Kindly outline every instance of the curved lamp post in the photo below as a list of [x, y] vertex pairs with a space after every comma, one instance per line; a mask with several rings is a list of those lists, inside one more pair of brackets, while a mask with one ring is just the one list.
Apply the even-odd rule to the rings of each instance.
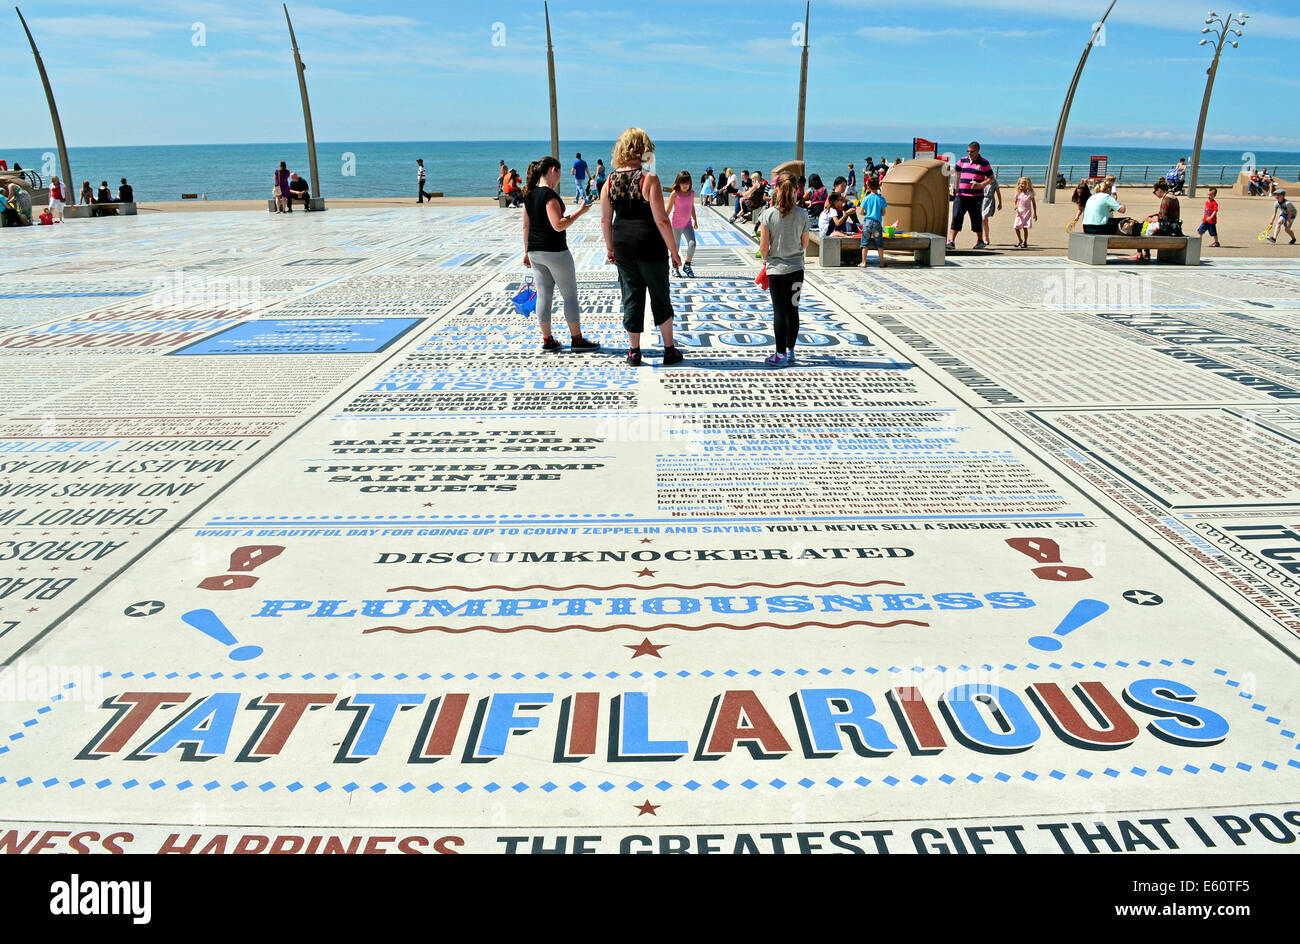
[[544, 2], [544, 11], [546, 24], [548, 76], [549, 82], [551, 146], [551, 156], [559, 160], [559, 140], [555, 64], [550, 30], [548, 5]]
[[1060, 114], [1050, 154], [1046, 181], [1045, 202], [1052, 205], [1055, 201], [1056, 184], [1063, 138], [1072, 102], [1082, 71], [1093, 46], [1104, 25], [1105, 21], [1115, 4], [1116, 0], [1112, 0], [1107, 10], [1096, 24], [1078, 63]]
[[801, 163], [804, 158], [804, 148], [806, 95], [808, 60], [808, 37], [810, 6], [810, 2], [806, 3], [804, 40], [801, 58], [801, 68], [798, 109], [795, 159]]
[[286, 3], [282, 4], [291, 38], [303, 109], [311, 179], [313, 209], [325, 209], [320, 194], [320, 177], [318, 169], [314, 132], [305, 80], [305, 66], [302, 61]]
[[20, 10], [15, 6], [15, 10], [19, 17], [30, 44], [36, 63], [50, 111], [60, 163], [60, 174], [62, 175], [65, 191], [72, 186], [70, 168], [64, 136], [55, 101], [46, 71], [33, 37]]
[[1187, 187], [1188, 197], [1195, 197], [1202, 143], [1209, 103], [1220, 57], [1225, 45], [1229, 44], [1234, 48], [1238, 48], [1238, 41], [1227, 38], [1230, 32], [1240, 38], [1243, 34], [1240, 28], [1250, 16], [1244, 13], [1230, 13], [1224, 18], [1212, 10], [1207, 16], [1202, 34], [1212, 34], [1218, 29], [1218, 37], [1200, 40], [1199, 45], [1211, 45], [1215, 50], [1213, 60], [1207, 72], [1207, 79], [1200, 112], [1191, 165], [1189, 169]]

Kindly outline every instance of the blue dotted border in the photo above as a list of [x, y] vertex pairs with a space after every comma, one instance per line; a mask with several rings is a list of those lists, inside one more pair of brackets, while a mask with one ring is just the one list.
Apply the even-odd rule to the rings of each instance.
[[[242, 779], [226, 785], [214, 779], [198, 785], [188, 778], [172, 785], [162, 779], [144, 782], [134, 778], [115, 784], [110, 777], [92, 782], [81, 777], [65, 782], [55, 776], [40, 780], [30, 776], [15, 778], [0, 776], [0, 785], [10, 784], [22, 788], [37, 783], [46, 790], [63, 784], [73, 790], [92, 784], [99, 791], [115, 785], [127, 791], [143, 785], [154, 792], [170, 785], [182, 792], [196, 787], [209, 792], [225, 788], [237, 793], [253, 788], [264, 793], [283, 789], [292, 794], [307, 788], [318, 794], [338, 790], [347, 794], [366, 789], [377, 796], [393, 788], [404, 795], [421, 788], [435, 795], [449, 789], [462, 795], [477, 790], [492, 794], [506, 788], [520, 794], [534, 788], [547, 794], [564, 789], [577, 793], [594, 788], [606, 793], [618, 789], [618, 785], [606, 780], [594, 785], [578, 780], [562, 785], [550, 780], [536, 786], [520, 781], [507, 787], [493, 781], [476, 786], [465, 781], [449, 786], [438, 781], [420, 786], [409, 781], [395, 786], [380, 781], [365, 786], [352, 781], [340, 786], [324, 781], [309, 787], [296, 780], [286, 785], [268, 781], [252, 785]], [[750, 791], [765, 785], [778, 791], [795, 785], [806, 790], [823, 783], [835, 789], [849, 784], [866, 788], [874, 783], [891, 787], [907, 782], [920, 787], [932, 782], [948, 785], [961, 781], [978, 784], [988, 781], [1006, 783], [1016, 779], [1033, 782], [1045, 777], [1059, 782], [1073, 776], [1088, 781], [1097, 775], [1114, 779], [1128, 775], [1142, 778], [1151, 773], [1171, 776], [1178, 771], [1166, 765], [1149, 770], [1135, 765], [1125, 772], [1110, 766], [1098, 772], [1082, 768], [1072, 773], [1054, 769], [1042, 774], [1027, 770], [1015, 775], [1002, 771], [990, 775], [971, 772], [963, 776], [946, 773], [928, 778], [919, 774], [904, 779], [891, 775], [875, 780], [861, 775], [849, 781], [833, 776], [823, 781], [804, 777], [792, 783], [778, 777], [764, 783], [748, 778], [735, 784], [722, 779], [704, 784], [693, 779], [677, 784], [664, 779], [649, 785], [633, 780], [622, 787], [633, 793], [652, 789], [663, 792], [682, 788], [692, 792], [708, 787], [720, 792], [736, 786]], [[438, 677], [428, 672], [413, 676], [404, 672], [388, 675], [381, 673], [316, 674], [222, 673], [122, 673], [102, 672], [99, 677], [187, 679], [211, 678], [300, 679], [404, 679], [412, 677], [422, 680], [434, 678], [450, 679], [551, 678], [551, 673], [491, 673], [487, 675], [444, 673]], [[929, 671], [925, 666], [891, 667], [884, 670], [875, 667], [807, 670], [725, 670], [721, 672], [706, 670], [694, 673], [684, 670], [673, 673], [662, 670], [654, 672], [554, 673], [556, 678], [641, 677], [648, 675], [660, 678], [671, 675], [711, 677], [715, 675], [736, 676], [838, 674], [918, 673]], [[1236, 770], [1248, 773], [1257, 770], [1277, 771], [1282, 766], [1268, 759], [1255, 764], [1239, 761], [1230, 766], [1215, 762], [1203, 768], [1189, 763], [1182, 766], [1181, 772], [1195, 775], [1205, 771], [1220, 773]], [[1266, 723], [1277, 726], [1278, 734], [1292, 742], [1296, 750], [1300, 750], [1297, 733], [1284, 727], [1280, 718], [1268, 715], [1266, 706], [1255, 701], [1253, 693], [1238, 691], [1239, 696], [1252, 702], [1251, 708], [1264, 714]], [[1174, 666], [1172, 659], [1084, 663], [1076, 661], [1067, 664], [1075, 668], [1097, 668], [1159, 665]], [[53, 708], [53, 704], [38, 708], [35, 717], [22, 723], [24, 730], [33, 727]], [[1242, 683], [1228, 677], [1227, 670], [1215, 668], [1212, 672], [1223, 679], [1226, 686], [1239, 689]], [[1033, 662], [1020, 666], [1007, 663], [1000, 667], [1009, 671], [1021, 669], [1035, 671], [1043, 667]], [[50, 699], [52, 703], [66, 700], [66, 692], [76, 687], [76, 683], [68, 683]], [[26, 737], [21, 729], [7, 737], [11, 742]], [[1286, 765], [1300, 770], [1300, 760], [1292, 758]], [[1195, 667], [1194, 660], [1183, 658], [1178, 663]], [[962, 664], [953, 671], [972, 671], [972, 667]], [[1059, 669], [1065, 665], [1053, 661], [1046, 668]], [[992, 672], [995, 666], [985, 663], [977, 667]], [[941, 672], [950, 671], [949, 667], [940, 665], [931, 668]], [[0, 755], [9, 752], [8, 745], [0, 745]]]

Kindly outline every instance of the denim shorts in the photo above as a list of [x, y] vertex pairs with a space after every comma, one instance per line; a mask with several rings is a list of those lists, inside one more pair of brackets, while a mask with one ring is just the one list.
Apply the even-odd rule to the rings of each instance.
[[883, 227], [881, 222], [873, 219], [866, 219], [863, 224], [863, 229], [860, 244], [861, 248], [869, 248], [874, 247], [883, 250]]

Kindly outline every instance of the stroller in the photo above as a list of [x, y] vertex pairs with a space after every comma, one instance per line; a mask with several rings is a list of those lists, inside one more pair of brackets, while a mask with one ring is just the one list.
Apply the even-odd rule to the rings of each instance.
[[1177, 168], [1172, 168], [1165, 176], [1169, 189], [1170, 195], [1183, 195], [1185, 192], [1185, 178], [1184, 174], [1180, 173]]

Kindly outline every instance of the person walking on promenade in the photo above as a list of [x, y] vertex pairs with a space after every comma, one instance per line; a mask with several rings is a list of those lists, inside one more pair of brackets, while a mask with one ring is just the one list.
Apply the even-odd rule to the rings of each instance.
[[1015, 209], [1014, 227], [1017, 238], [1017, 248], [1028, 248], [1028, 232], [1037, 218], [1036, 199], [1032, 182], [1030, 178], [1026, 176], [1020, 178], [1017, 184], [1015, 198], [1016, 202]]
[[422, 159], [417, 159], [417, 183], [418, 189], [417, 204], [422, 204], [426, 198], [431, 202], [434, 197], [430, 194], [425, 191], [426, 178], [426, 171]]
[[62, 223], [65, 200], [62, 185], [58, 176], [51, 176], [51, 180], [49, 208], [53, 214], [57, 214], [57, 221]]
[[1270, 243], [1275, 243], [1284, 229], [1290, 237], [1290, 245], [1296, 244], [1296, 238], [1291, 226], [1296, 218], [1296, 208], [1286, 197], [1286, 189], [1277, 189], [1272, 192], [1277, 202], [1267, 230], [1273, 231], [1267, 238]]
[[1208, 188], [1202, 221], [1198, 228], [1198, 234], [1203, 236], [1206, 232], [1210, 233], [1214, 240], [1211, 246], [1215, 248], [1220, 246], [1217, 233], [1217, 215], [1219, 207], [1217, 200], [1217, 188]]
[[685, 239], [686, 249], [680, 272], [675, 266], [672, 273], [676, 277], [681, 277], [682, 271], [690, 278], [695, 277], [691, 264], [697, 244], [696, 231], [698, 224], [692, 178], [688, 171], [681, 170], [675, 179], [672, 192], [669, 197], [666, 211], [669, 216], [674, 238], [674, 245], [680, 251], [683, 238]]
[[982, 238], [982, 207], [984, 186], [993, 175], [990, 163], [980, 155], [980, 143], [972, 140], [968, 147], [967, 156], [958, 161], [953, 171], [956, 190], [953, 199], [953, 211], [947, 249], [956, 249], [955, 240], [963, 225], [963, 219], [968, 217], [976, 239], [975, 249], [984, 249], [986, 245]]
[[770, 368], [782, 368], [793, 364], [799, 331], [799, 302], [804, 276], [804, 259], [810, 236], [810, 219], [806, 210], [796, 205], [796, 187], [789, 175], [782, 175], [776, 181], [772, 204], [756, 215], [761, 228], [760, 253], [764, 261], [773, 309], [773, 326], [775, 352], [764, 361]]
[[575, 182], [575, 203], [582, 203], [586, 198], [586, 184], [589, 170], [588, 165], [582, 158], [581, 152], [575, 154], [575, 161], [572, 166], [572, 172]]
[[273, 191], [276, 202], [277, 212], [292, 212], [289, 187], [290, 175], [285, 162], [281, 161], [278, 168], [274, 173]]
[[628, 366], [638, 366], [642, 363], [641, 334], [644, 328], [645, 296], [648, 289], [654, 322], [660, 329], [664, 347], [662, 364], [666, 366], [682, 362], [683, 356], [673, 344], [673, 311], [669, 288], [668, 261], [678, 268], [681, 264], [665, 209], [660, 181], [654, 171], [654, 144], [642, 128], [633, 127], [625, 130], [616, 142], [613, 154], [614, 171], [609, 176], [602, 198], [602, 229], [607, 249], [607, 260], [617, 266], [622, 294], [625, 327], [629, 340]]
[[601, 191], [607, 178], [607, 171], [603, 163], [603, 159], [598, 159], [594, 174], [594, 187], [593, 200], [599, 200]]
[[996, 211], [1001, 210], [1003, 205], [1000, 186], [995, 176], [986, 181], [983, 191], [983, 201], [981, 206], [982, 220], [982, 243], [986, 245], [991, 242], [990, 222]]
[[562, 345], [551, 334], [551, 319], [553, 298], [557, 287], [563, 299], [564, 314], [570, 333], [572, 351], [595, 351], [600, 345], [583, 337], [580, 324], [580, 311], [574, 261], [567, 245], [566, 230], [589, 210], [592, 204], [586, 202], [571, 216], [565, 216], [565, 203], [556, 188], [560, 185], [561, 165], [556, 158], [547, 156], [529, 166], [524, 189], [523, 233], [525, 246], [524, 265], [535, 270], [537, 278], [537, 317], [543, 339], [542, 350], [550, 352], [562, 350]]

